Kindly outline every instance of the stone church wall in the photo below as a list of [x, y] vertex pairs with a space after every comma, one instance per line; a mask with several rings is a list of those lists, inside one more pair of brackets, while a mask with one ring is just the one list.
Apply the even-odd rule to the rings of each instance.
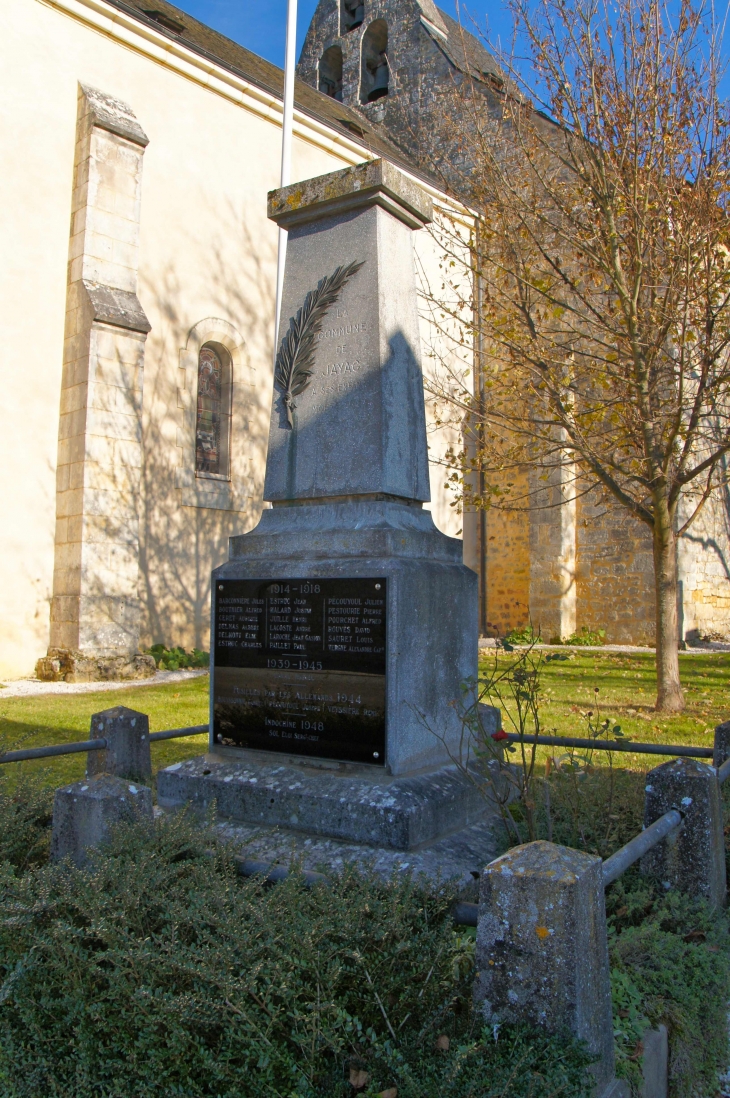
[[[691, 642], [703, 637], [718, 640], [730, 638], [730, 494], [726, 487], [718, 498], [705, 507], [679, 541], [679, 558], [681, 581], [680, 612], [683, 634]], [[683, 522], [689, 513], [686, 505], [679, 516]]]
[[[530, 622], [530, 589], [531, 567], [530, 534], [530, 516], [524, 511], [509, 513], [492, 510], [487, 513], [485, 526], [488, 582], [486, 604], [487, 634], [494, 636], [504, 636], [514, 628], [520, 628]], [[519, 480], [515, 476], [515, 482], [519, 489]], [[528, 479], [524, 475], [525, 486]]]
[[[655, 598], [651, 534], [648, 528], [597, 490], [578, 496], [574, 503], [574, 521], [570, 517], [570, 504], [562, 509], [546, 506], [508, 513], [492, 510], [486, 514], [487, 592], [487, 635], [502, 636], [529, 623], [547, 640], [583, 629], [605, 630], [607, 643], [653, 645], [655, 641]], [[730, 507], [726, 494], [709, 502], [678, 544], [680, 636], [690, 645], [701, 639], [723, 640], [730, 637]], [[570, 581], [571, 537], [572, 534], [572, 586]], [[679, 517], [682, 522], [688, 513], [685, 507]], [[478, 552], [474, 567], [478, 570]]]
[[[487, 564], [480, 621], [487, 634], [502, 634], [531, 622], [545, 638], [570, 636], [577, 628], [605, 629], [609, 642], [653, 644], [655, 624], [653, 567], [650, 530], [598, 492], [572, 499], [570, 470], [566, 471], [565, 483], [532, 481], [528, 486], [534, 504], [528, 513], [464, 515], [465, 559], [480, 575]], [[320, 63], [326, 51], [342, 51], [342, 81], [337, 96], [361, 113], [364, 127], [378, 128], [427, 169], [444, 173], [451, 187], [468, 205], [470, 144], [467, 124], [450, 124], [455, 111], [468, 112], [472, 84], [466, 77], [471, 74], [489, 112], [498, 119], [501, 77], [494, 60], [468, 31], [440, 12], [429, 0], [320, 0], [306, 37], [297, 71], [314, 88], [320, 83]], [[681, 588], [680, 627], [687, 637], [730, 634], [730, 497], [712, 502], [681, 541], [678, 556]], [[367, 104], [362, 97], [362, 60], [371, 26], [379, 20], [387, 26], [388, 94]], [[361, 24], [348, 30], [342, 23], [347, 9], [360, 9]]]
[[577, 498], [576, 548], [577, 628], [605, 629], [607, 643], [654, 644], [655, 630], [654, 578], [651, 534], [647, 526], [610, 501], [601, 492], [595, 491]]

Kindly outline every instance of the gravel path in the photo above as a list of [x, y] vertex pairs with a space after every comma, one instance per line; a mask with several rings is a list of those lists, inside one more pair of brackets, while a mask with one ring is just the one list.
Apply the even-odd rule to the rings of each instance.
[[160, 671], [148, 679], [119, 682], [68, 683], [62, 682], [45, 682], [35, 679], [18, 680], [5, 684], [0, 684], [0, 701], [6, 698], [37, 696], [56, 694], [79, 694], [118, 690], [133, 687], [155, 686], [187, 681], [193, 678], [208, 674], [207, 669]]

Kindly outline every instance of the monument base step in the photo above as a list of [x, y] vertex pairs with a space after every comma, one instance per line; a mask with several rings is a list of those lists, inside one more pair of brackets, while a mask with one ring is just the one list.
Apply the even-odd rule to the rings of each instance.
[[187, 804], [204, 811], [214, 803], [220, 817], [265, 828], [282, 827], [332, 839], [407, 852], [437, 842], [492, 816], [478, 789], [454, 766], [408, 777], [368, 776], [345, 767], [333, 772], [286, 760], [281, 763], [230, 760], [209, 754], [160, 770], [157, 777], [158, 804], [165, 809]]
[[436, 842], [427, 844], [416, 850], [398, 851], [380, 846], [358, 843], [351, 843], [283, 828], [269, 829], [220, 819], [214, 828], [222, 839], [234, 845], [246, 859], [288, 869], [293, 866], [330, 876], [338, 874], [348, 865], [353, 865], [364, 872], [374, 872], [387, 879], [394, 873], [408, 873], [435, 883], [452, 881], [460, 892], [476, 883], [486, 865], [501, 854], [504, 848], [504, 833], [498, 816], [490, 815], [480, 821]]

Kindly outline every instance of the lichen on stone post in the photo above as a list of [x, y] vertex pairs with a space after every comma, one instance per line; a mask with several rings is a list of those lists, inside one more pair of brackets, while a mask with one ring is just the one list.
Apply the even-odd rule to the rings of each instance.
[[726, 901], [726, 875], [722, 807], [717, 773], [714, 768], [689, 758], [677, 758], [650, 771], [646, 778], [644, 824], [648, 826], [673, 808], [683, 815], [682, 825], [641, 860], [641, 871], [646, 875], [656, 877], [665, 889], [676, 889], [696, 898], [704, 899], [713, 906], [723, 906]]
[[574, 850], [541, 841], [517, 847], [487, 866], [482, 878], [477, 936], [475, 997], [489, 1024], [520, 1022], [539, 1026], [552, 1033], [568, 1032], [583, 1041], [596, 1060], [591, 1069], [595, 1077], [594, 1098], [617, 1098], [629, 1092], [614, 1076], [614, 1047], [602, 859]]

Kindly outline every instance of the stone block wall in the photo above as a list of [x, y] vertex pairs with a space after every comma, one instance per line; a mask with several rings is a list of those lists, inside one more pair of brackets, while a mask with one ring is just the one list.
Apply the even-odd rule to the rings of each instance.
[[[520, 628], [530, 621], [530, 517], [526, 511], [508, 512], [490, 510], [486, 515], [487, 596], [486, 601], [487, 634], [491, 636], [503, 636], [513, 628]], [[528, 479], [523, 476], [525, 486]], [[516, 489], [519, 494], [519, 482]]]
[[[730, 496], [726, 488], [708, 502], [679, 541], [679, 566], [682, 587], [680, 597], [680, 623], [685, 637], [690, 643], [703, 637], [719, 640], [730, 637]], [[692, 501], [688, 499], [680, 514], [680, 521], [684, 522], [690, 513]]]
[[[494, 510], [487, 513], [487, 601], [488, 635], [504, 635], [531, 622], [547, 641], [556, 635], [564, 638], [580, 628], [605, 629], [607, 643], [650, 645], [655, 644], [655, 598], [651, 530], [597, 489], [561, 507], [535, 506], [529, 511], [509, 514]], [[723, 494], [709, 501], [678, 545], [680, 637], [691, 644], [702, 638], [720, 640], [730, 637], [730, 504]], [[549, 503], [561, 488], [554, 484], [538, 491], [538, 502]], [[481, 542], [477, 543], [477, 559], [472, 565], [477, 571]], [[688, 503], [679, 514], [681, 523], [688, 512]]]
[[487, 512], [487, 602], [488, 634], [500, 636], [531, 623], [544, 639], [565, 638], [581, 628], [604, 629], [608, 643], [653, 644], [655, 623], [652, 547], [649, 529], [597, 492], [574, 498], [571, 470], [567, 469], [543, 486], [535, 473], [523, 474], [524, 487], [531, 486], [536, 505], [528, 510], [509, 513], [494, 510]]
[[576, 557], [577, 618], [578, 628], [585, 626], [591, 629], [605, 628], [608, 643], [655, 644], [655, 598], [651, 532], [646, 526], [601, 492], [595, 491], [577, 499]]
[[569, 637], [576, 629], [577, 592], [576, 583], [576, 527], [575, 470], [573, 464], [567, 464], [549, 473], [545, 482], [538, 470], [531, 472], [529, 478], [532, 504], [529, 517], [530, 563], [530, 619], [535, 630], [539, 630], [544, 640]]

